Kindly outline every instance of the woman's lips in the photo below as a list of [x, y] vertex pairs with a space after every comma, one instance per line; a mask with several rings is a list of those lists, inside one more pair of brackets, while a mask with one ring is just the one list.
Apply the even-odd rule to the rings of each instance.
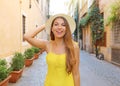
[[57, 34], [62, 34], [63, 31], [57, 31], [56, 30]]

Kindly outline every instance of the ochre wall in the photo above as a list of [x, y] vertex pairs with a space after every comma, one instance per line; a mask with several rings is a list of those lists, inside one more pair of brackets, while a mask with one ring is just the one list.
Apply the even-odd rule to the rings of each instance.
[[[23, 42], [23, 35], [22, 16], [23, 14], [26, 18], [25, 25], [25, 32], [28, 32], [30, 30], [35, 29], [42, 24], [45, 23], [45, 22], [47, 18], [46, 18], [47, 16], [46, 15], [48, 11], [47, 2], [48, 4], [47, 0], [43, 0], [45, 1], [42, 3], [43, 8], [46, 8], [46, 10], [43, 10], [41, 6], [41, 0], [38, 1], [40, 1], [38, 4], [36, 0], [31, 0], [31, 4], [31, 8], [29, 8], [30, 2], [29, 2], [30, 0], [14, 0], [10, 2], [10, 0], [8, 3], [8, 0], [0, 0], [0, 18], [1, 22], [0, 27], [0, 58], [7, 57], [8, 57], [13, 54], [17, 51], [20, 52], [24, 52], [26, 48], [30, 47], [30, 45], [26, 42], [27, 41]], [[47, 39], [47, 35], [45, 31], [43, 31], [38, 37], [40, 38]]]
[[20, 37], [21, 32], [20, 27], [20, 7], [19, 0], [14, 0], [13, 2], [9, 2], [6, 0], [0, 0], [0, 22], [1, 20], [0, 29], [0, 57], [2, 57], [7, 56], [11, 54], [15, 51], [20, 51], [21, 42]]

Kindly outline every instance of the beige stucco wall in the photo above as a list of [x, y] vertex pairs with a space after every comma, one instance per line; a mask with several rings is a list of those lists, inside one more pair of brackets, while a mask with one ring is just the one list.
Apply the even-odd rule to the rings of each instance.
[[[83, 49], [84, 49], [89, 52], [92, 52], [92, 43], [91, 36], [90, 25], [89, 25], [84, 28], [82, 28], [83, 36]], [[90, 0], [79, 0], [80, 3], [78, 4], [82, 6], [79, 6], [79, 22], [81, 18], [85, 16], [88, 10], [88, 3], [89, 5], [88, 1]]]
[[111, 59], [111, 51], [112, 39], [112, 35], [111, 28], [109, 26], [105, 26], [106, 38], [106, 47], [101, 47], [100, 49], [101, 51], [99, 52], [102, 52], [104, 54], [105, 60], [109, 61], [110, 63]]
[[2, 57], [7, 56], [11, 54], [15, 51], [20, 51], [21, 44], [20, 40], [21, 42], [20, 37], [21, 32], [20, 27], [20, 7], [19, 0], [14, 0], [13, 2], [9, 2], [8, 4], [8, 0], [0, 0], [0, 22], [1, 20], [0, 29], [0, 57]]
[[88, 25], [88, 26], [82, 29], [83, 33], [83, 48], [90, 53], [92, 52], [92, 41], [91, 36], [90, 25]]
[[[47, 18], [46, 15], [48, 15], [48, 0], [39, 0], [39, 5], [36, 0], [31, 0], [31, 4], [31, 8], [29, 8], [29, 2], [30, 0], [14, 0], [8, 3], [8, 0], [0, 0], [0, 18], [1, 22], [0, 27], [0, 58], [7, 57], [8, 57], [17, 51], [21, 52], [25, 52], [23, 51], [30, 46], [27, 42], [23, 42], [23, 33], [22, 20], [22, 16], [23, 14], [26, 18], [25, 27], [25, 32], [27, 32], [32, 29], [35, 29], [45, 22]], [[36, 37], [40, 38], [47, 39], [47, 35], [45, 31], [44, 31], [39, 35]], [[42, 1], [42, 5], [41, 3]]]
[[[86, 0], [80, 0], [81, 4], [81, 6], [79, 6], [79, 17], [80, 20], [82, 16], [83, 17], [85, 14], [86, 12], [87, 14], [88, 8], [88, 0], [84, 1]], [[80, 8], [81, 7], [82, 5], [82, 8]]]

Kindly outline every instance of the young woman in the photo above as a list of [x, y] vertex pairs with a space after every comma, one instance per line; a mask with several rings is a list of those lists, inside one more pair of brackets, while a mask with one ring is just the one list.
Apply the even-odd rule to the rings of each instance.
[[[77, 44], [77, 43], [72, 40], [72, 34], [70, 34], [74, 31], [75, 27], [75, 23], [73, 18], [67, 15], [63, 14], [58, 14], [49, 18], [45, 25], [41, 25], [40, 28], [37, 29], [31, 32], [27, 33], [24, 35], [24, 39], [30, 43], [32, 45], [36, 47], [44, 49], [47, 53], [46, 59], [47, 61], [48, 66], [48, 70], [45, 81], [45, 86], [80, 86], [80, 81], [79, 64], [79, 48]], [[51, 39], [50, 41], [46, 40], [39, 39], [33, 38], [40, 32], [45, 29], [46, 29], [47, 33], [50, 34]]]

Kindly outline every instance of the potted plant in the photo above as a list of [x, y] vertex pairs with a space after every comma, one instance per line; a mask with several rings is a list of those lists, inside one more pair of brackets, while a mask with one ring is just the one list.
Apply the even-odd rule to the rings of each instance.
[[45, 50], [44, 49], [40, 49], [40, 52], [38, 53], [42, 54]]
[[8, 83], [11, 76], [9, 74], [10, 71], [8, 67], [7, 68], [7, 64], [6, 60], [0, 60], [0, 86], [8, 86]]
[[31, 65], [32, 65], [34, 58], [33, 59], [34, 52], [32, 48], [27, 48], [29, 49], [25, 50], [24, 54], [25, 60], [25, 66], [28, 67]]
[[34, 59], [38, 59], [40, 50], [40, 48], [34, 47], [32, 47], [32, 48], [34, 52]]
[[24, 66], [24, 57], [21, 53], [17, 52], [16, 52], [13, 57], [12, 59], [11, 66], [11, 71], [10, 75], [11, 73], [11, 77], [9, 81], [9, 82], [13, 83], [17, 82], [17, 81], [22, 75], [23, 70]]

